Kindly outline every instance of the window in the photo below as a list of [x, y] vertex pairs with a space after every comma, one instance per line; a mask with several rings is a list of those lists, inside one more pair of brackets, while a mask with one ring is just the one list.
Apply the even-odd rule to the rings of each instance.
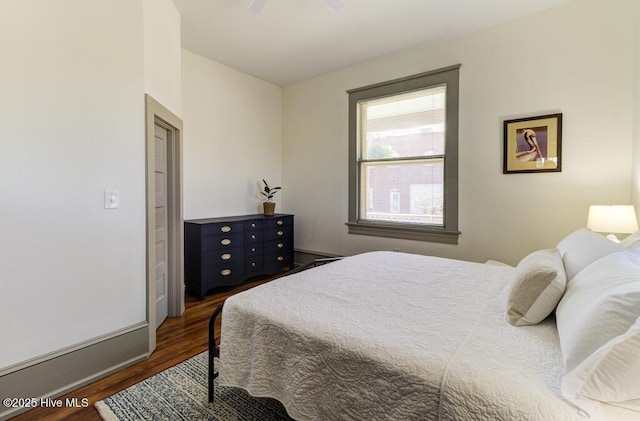
[[350, 149], [349, 176], [349, 233], [458, 244], [458, 158], [458, 82], [460, 65], [450, 67], [349, 91], [349, 145]]

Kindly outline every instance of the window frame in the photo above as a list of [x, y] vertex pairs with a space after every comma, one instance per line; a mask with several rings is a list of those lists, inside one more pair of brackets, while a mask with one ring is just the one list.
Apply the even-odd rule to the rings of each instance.
[[[353, 89], [347, 91], [349, 98], [348, 130], [349, 146], [349, 209], [347, 226], [349, 234], [377, 236], [450, 244], [457, 244], [460, 233], [458, 229], [458, 128], [459, 106], [459, 71], [461, 64], [443, 68], [385, 82]], [[445, 156], [444, 175], [444, 227], [396, 222], [385, 222], [360, 219], [360, 183], [361, 179], [359, 149], [359, 132], [358, 105], [360, 101], [376, 99], [429, 88], [446, 84]]]

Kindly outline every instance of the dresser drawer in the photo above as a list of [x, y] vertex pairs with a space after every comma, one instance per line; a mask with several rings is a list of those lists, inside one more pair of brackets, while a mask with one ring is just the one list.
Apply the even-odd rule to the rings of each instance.
[[263, 242], [264, 238], [264, 232], [261, 230], [253, 230], [245, 232], [245, 244], [255, 243], [259, 243]]
[[253, 220], [249, 220], [244, 222], [245, 227], [245, 231], [262, 230], [263, 228], [263, 221], [260, 219], [255, 219]]
[[227, 234], [239, 232], [243, 232], [245, 226], [244, 221], [235, 221], [231, 222], [224, 222], [208, 224], [204, 225], [202, 229], [204, 236], [219, 234]]
[[273, 241], [265, 242], [264, 247], [264, 253], [265, 255], [281, 253], [289, 253], [292, 249], [292, 238], [281, 238], [283, 239]]
[[214, 266], [206, 267], [202, 268], [202, 277], [204, 282], [214, 284], [218, 281], [228, 278], [235, 278], [244, 274], [243, 267], [245, 262], [241, 259], [237, 259], [237, 260], [219, 264]]
[[289, 225], [284, 225], [286, 226], [270, 228], [265, 229], [264, 236], [265, 241], [269, 241], [278, 239], [283, 238], [288, 238], [293, 236], [293, 226]]
[[262, 254], [251, 257], [247, 257], [245, 261], [245, 269], [248, 273], [255, 272], [259, 272], [263, 270], [264, 268], [264, 260]]
[[269, 218], [264, 220], [264, 227], [266, 230], [276, 228], [293, 225], [293, 216], [275, 216], [277, 217]]
[[202, 266], [208, 266], [225, 265], [239, 260], [242, 261], [244, 249], [241, 245], [241, 247], [226, 248], [220, 249], [215, 249], [207, 251], [203, 253], [203, 259]]
[[202, 241], [202, 247], [203, 251], [218, 249], [231, 248], [243, 245], [244, 241], [244, 232], [240, 231], [238, 232], [230, 233], [219, 235], [215, 235], [205, 236]]
[[263, 255], [264, 245], [263, 243], [256, 243], [254, 244], [247, 244], [245, 247], [245, 257], [250, 258], [248, 257], [261, 256]]
[[277, 271], [281, 269], [286, 266], [289, 266], [293, 264], [291, 252], [282, 252], [284, 253], [268, 254], [270, 255], [265, 254], [264, 259], [264, 270]]

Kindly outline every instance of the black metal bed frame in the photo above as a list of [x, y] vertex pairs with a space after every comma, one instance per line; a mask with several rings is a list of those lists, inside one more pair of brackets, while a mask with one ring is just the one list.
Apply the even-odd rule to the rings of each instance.
[[[215, 321], [218, 316], [221, 315], [224, 304], [224, 302], [217, 306], [210, 318], [209, 323], [208, 348], [209, 349], [208, 362], [208, 401], [213, 403], [214, 397], [214, 379], [217, 378], [219, 373], [215, 371], [214, 357], [219, 357], [220, 351], [220, 346], [215, 343]], [[274, 279], [300, 272], [308, 269], [314, 267], [342, 259], [342, 257], [333, 257], [329, 258], [320, 258], [300, 266], [284, 273]]]

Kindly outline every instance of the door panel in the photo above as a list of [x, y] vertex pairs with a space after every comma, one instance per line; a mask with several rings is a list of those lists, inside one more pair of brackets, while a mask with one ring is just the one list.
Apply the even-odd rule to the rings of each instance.
[[168, 130], [155, 123], [154, 131], [155, 141], [155, 206], [156, 226], [155, 263], [156, 273], [155, 277], [156, 287], [156, 329], [165, 320], [168, 314], [168, 298], [167, 294], [168, 282], [168, 245], [167, 184], [168, 180], [167, 165]]

